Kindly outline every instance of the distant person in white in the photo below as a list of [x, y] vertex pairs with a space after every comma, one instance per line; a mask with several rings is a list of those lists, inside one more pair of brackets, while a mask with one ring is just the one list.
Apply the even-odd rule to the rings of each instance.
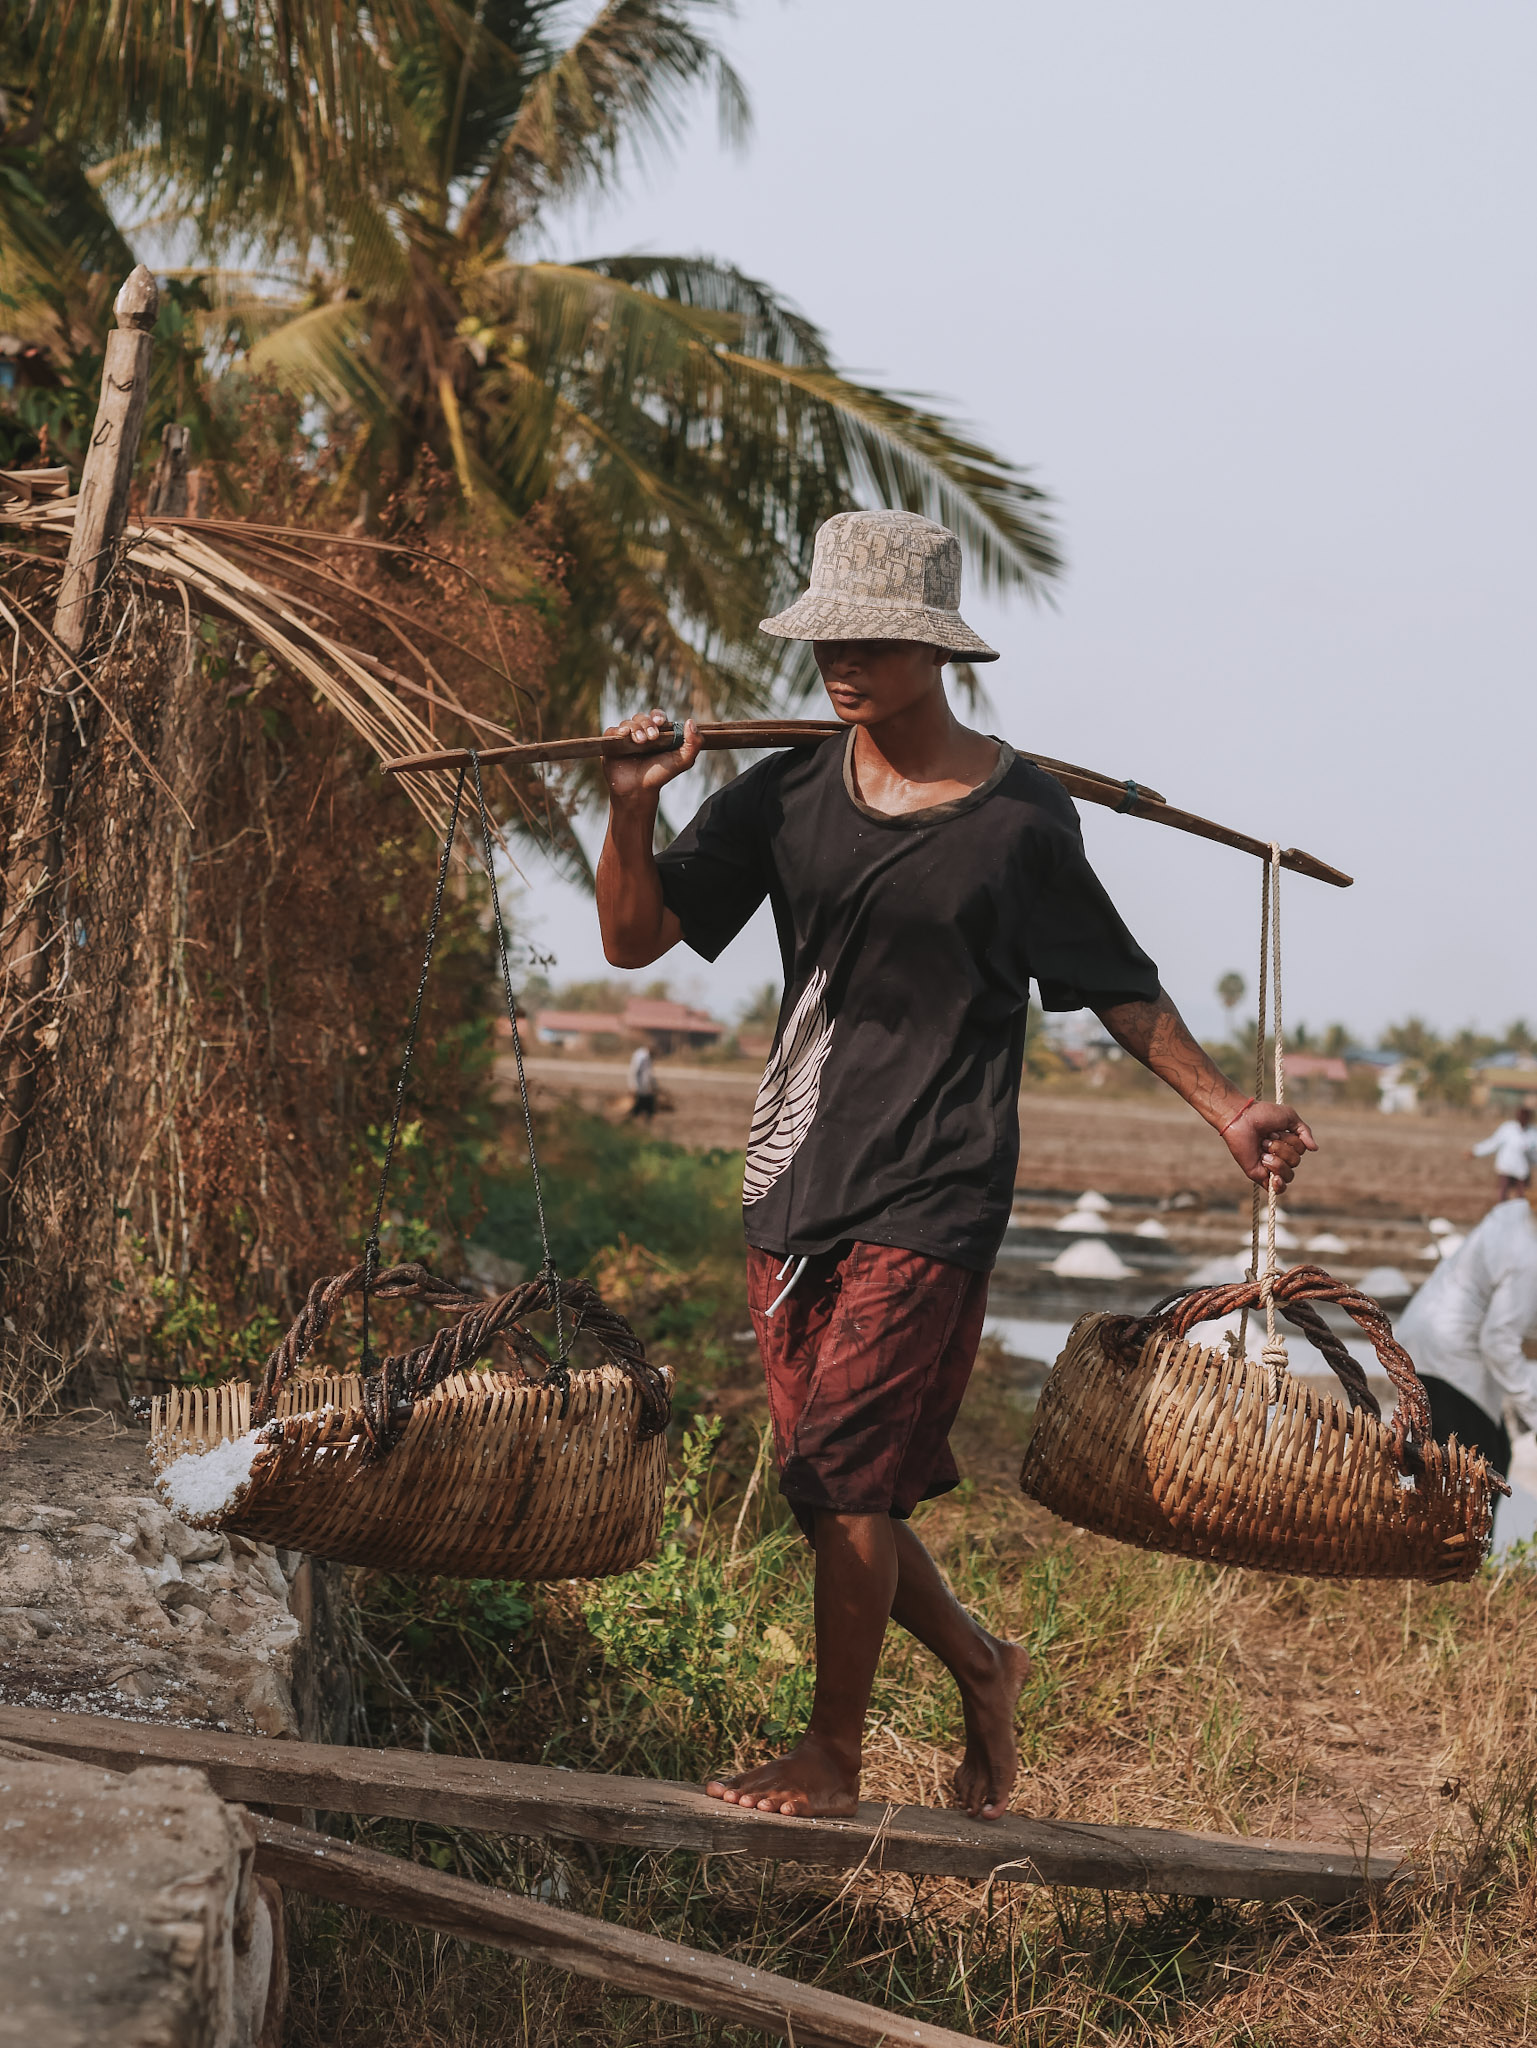
[[629, 1083], [632, 1095], [631, 1118], [642, 1118], [648, 1121], [654, 1116], [656, 1108], [656, 1088], [652, 1056], [648, 1047], [643, 1044], [636, 1047], [629, 1064]]
[[1503, 1122], [1491, 1136], [1472, 1148], [1471, 1157], [1486, 1157], [1492, 1154], [1499, 1177], [1497, 1201], [1502, 1203], [1514, 1195], [1526, 1193], [1529, 1188], [1533, 1161], [1537, 1156], [1537, 1133], [1531, 1130], [1533, 1111], [1524, 1105], [1514, 1117]]
[[1510, 1415], [1524, 1433], [1537, 1426], [1537, 1362], [1524, 1356], [1523, 1338], [1537, 1326], [1537, 1224], [1527, 1200], [1520, 1196], [1498, 1204], [1469, 1235], [1459, 1251], [1435, 1269], [1398, 1322], [1396, 1334], [1411, 1355], [1427, 1389], [1435, 1438], [1442, 1442], [1454, 1430], [1462, 1444], [1476, 1445], [1500, 1474], [1508, 1474], [1513, 1444], [1503, 1416]]

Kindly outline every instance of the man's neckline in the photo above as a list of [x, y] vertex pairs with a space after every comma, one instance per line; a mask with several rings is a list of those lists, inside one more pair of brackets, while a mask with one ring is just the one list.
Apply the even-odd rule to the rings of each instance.
[[935, 823], [973, 808], [992, 794], [1017, 758], [1012, 746], [993, 735], [988, 735], [999, 748], [998, 760], [990, 774], [962, 796], [909, 811], [889, 813], [870, 805], [859, 792], [854, 770], [853, 751], [858, 728], [850, 727], [844, 746], [842, 771], [845, 790], [851, 802], [862, 815], [885, 825], [904, 827]]

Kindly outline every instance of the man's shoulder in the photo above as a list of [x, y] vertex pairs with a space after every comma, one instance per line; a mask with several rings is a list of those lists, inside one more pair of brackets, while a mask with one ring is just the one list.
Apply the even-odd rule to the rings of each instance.
[[1066, 832], [1076, 837], [1080, 834], [1079, 812], [1067, 790], [1057, 778], [1029, 757], [1016, 752], [995, 792], [1014, 807], [1020, 824], [1055, 832]]
[[759, 810], [789, 796], [792, 792], [811, 787], [831, 776], [835, 779], [841, 774], [841, 739], [835, 736], [810, 747], [778, 749], [769, 753], [713, 792], [707, 803], [732, 811]]

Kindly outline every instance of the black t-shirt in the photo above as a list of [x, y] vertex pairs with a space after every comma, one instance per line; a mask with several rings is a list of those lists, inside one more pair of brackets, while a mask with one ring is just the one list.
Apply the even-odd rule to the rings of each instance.
[[982, 1270], [990, 1266], [1009, 1218], [1018, 1150], [1017, 1102], [1032, 976], [1046, 1008], [1061, 1011], [1158, 996], [1158, 971], [1129, 934], [1086, 859], [1075, 808], [1056, 779], [1003, 746], [996, 771], [965, 798], [908, 815], [887, 817], [860, 801], [851, 775], [852, 735], [769, 757], [711, 796], [691, 823], [658, 858], [664, 896], [694, 951], [713, 961], [766, 897], [772, 905], [785, 971], [785, 996], [749, 1139], [743, 1189], [747, 1242], [780, 1255], [818, 1254], [847, 1239], [893, 1245]]

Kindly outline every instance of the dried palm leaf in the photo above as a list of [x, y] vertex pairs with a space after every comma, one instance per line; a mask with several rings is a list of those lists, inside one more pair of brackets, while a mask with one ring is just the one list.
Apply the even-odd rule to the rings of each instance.
[[[514, 730], [479, 716], [457, 699], [401, 621], [417, 629], [423, 622], [352, 583], [309, 550], [348, 545], [347, 537], [218, 520], [187, 521], [133, 520], [122, 541], [122, 560], [153, 583], [176, 586], [190, 612], [234, 620], [272, 660], [315, 690], [381, 760], [404, 753], [428, 751], [440, 744], [436, 730], [399, 696], [402, 690], [476, 729], [510, 739]], [[417, 682], [344, 639], [316, 602], [242, 566], [239, 552], [270, 560], [286, 580], [300, 580], [345, 605], [366, 605], [375, 617], [385, 614], [407, 661], [431, 681]], [[25, 535], [39, 552], [58, 560], [67, 552], [78, 503], [74, 498], [28, 503], [17, 497], [0, 499], [0, 525]], [[415, 808], [441, 835], [448, 821], [442, 790], [427, 776], [400, 777]], [[561, 838], [569, 826], [535, 810], [508, 780], [528, 829]], [[466, 645], [433, 628], [435, 636], [524, 695], [527, 687]], [[395, 544], [359, 542], [360, 546], [385, 549], [443, 565], [443, 558]]]

